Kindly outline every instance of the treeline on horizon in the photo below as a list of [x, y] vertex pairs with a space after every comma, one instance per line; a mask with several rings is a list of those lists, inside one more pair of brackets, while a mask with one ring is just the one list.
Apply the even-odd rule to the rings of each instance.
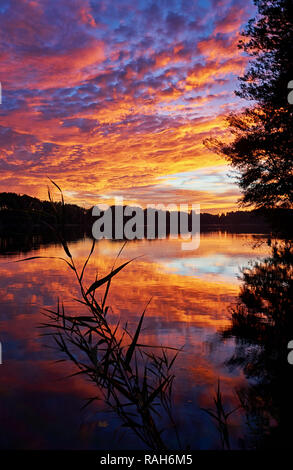
[[[35, 197], [4, 192], [0, 194], [0, 233], [12, 231], [18, 233], [31, 231], [34, 232], [48, 230], [50, 226], [61, 224], [68, 227], [75, 226], [75, 230], [88, 234], [91, 233], [92, 225], [98, 219], [92, 215], [92, 208], [86, 209], [75, 204], [47, 201], [42, 201]], [[240, 231], [244, 227], [263, 230], [271, 228], [268, 220], [272, 221], [272, 211], [270, 211], [269, 218], [265, 212], [258, 209], [247, 211], [243, 210], [227, 212], [226, 214], [218, 214], [200, 213], [200, 220], [201, 230], [209, 230], [225, 228], [234, 231]], [[276, 209], [274, 218], [285, 218], [292, 214], [292, 210]], [[170, 219], [170, 213], [166, 211], [167, 230]], [[133, 216], [124, 217], [124, 224]], [[115, 220], [115, 214], [113, 210], [113, 223]], [[163, 211], [154, 211], [158, 213]]]

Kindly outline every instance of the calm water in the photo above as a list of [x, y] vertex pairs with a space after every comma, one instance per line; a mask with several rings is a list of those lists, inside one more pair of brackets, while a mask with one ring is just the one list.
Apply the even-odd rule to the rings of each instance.
[[[220, 449], [220, 439], [214, 423], [200, 408], [213, 406], [213, 399], [219, 377], [227, 411], [238, 405], [235, 388], [242, 386], [247, 379], [240, 368], [229, 369], [225, 363], [234, 354], [234, 339], [220, 341], [217, 333], [230, 325], [230, 307], [237, 301], [240, 285], [239, 275], [241, 267], [247, 266], [250, 261], [264, 258], [269, 252], [266, 244], [256, 247], [253, 235], [210, 233], [201, 235], [200, 248], [195, 251], [181, 251], [181, 242], [172, 240], [129, 242], [121, 256], [121, 261], [141, 256], [122, 271], [113, 282], [108, 301], [113, 310], [113, 316], [128, 322], [130, 328], [134, 328], [147, 302], [152, 298], [144, 323], [143, 340], [148, 343], [176, 347], [185, 347], [175, 363], [174, 414], [184, 444], [190, 444], [193, 449]], [[3, 363], [0, 367], [1, 386], [0, 390], [1, 448], [80, 448], [112, 449], [140, 447], [130, 431], [122, 430], [116, 417], [108, 412], [102, 403], [96, 403], [81, 411], [86, 399], [95, 395], [95, 386], [81, 377], [65, 378], [75, 371], [69, 363], [54, 363], [62, 356], [49, 346], [54, 346], [49, 337], [40, 337], [39, 324], [44, 320], [42, 309], [56, 306], [58, 296], [63, 300], [68, 312], [77, 312], [81, 307], [71, 299], [79, 295], [72, 272], [59, 260], [33, 260], [23, 263], [10, 263], [27, 256], [63, 256], [61, 246], [52, 244], [24, 254], [10, 253], [0, 257], [1, 279], [0, 283], [1, 315], [0, 339], [3, 351]], [[96, 251], [87, 272], [87, 282], [91, 283], [97, 270], [100, 277], [108, 272], [122, 244], [109, 241], [102, 241], [97, 244]], [[246, 432], [245, 417], [238, 410], [230, 417], [232, 446], [237, 449]], [[70, 244], [70, 248], [79, 265], [87, 257], [91, 244], [91, 240], [82, 240]]]

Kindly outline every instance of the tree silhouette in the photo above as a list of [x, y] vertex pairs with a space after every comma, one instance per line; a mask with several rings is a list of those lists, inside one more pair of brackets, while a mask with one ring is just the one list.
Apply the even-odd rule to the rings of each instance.
[[292, 131], [293, 115], [293, 106], [289, 104], [288, 96], [289, 92], [288, 85], [293, 78], [293, 56], [292, 52], [293, 36], [293, 0], [254, 0], [258, 10], [257, 16], [249, 21], [238, 47], [252, 57], [247, 72], [240, 79], [240, 89], [235, 92], [237, 96], [249, 100], [253, 100], [253, 104], [239, 113], [231, 113], [226, 120], [233, 139], [229, 142], [216, 139], [208, 139], [204, 142], [208, 147], [226, 157], [233, 167], [239, 171], [239, 177], [238, 182], [243, 194], [241, 201], [243, 205], [270, 209], [276, 207], [291, 208], [293, 201], [293, 160], [292, 151], [293, 135]]
[[293, 367], [288, 362], [288, 344], [293, 338], [293, 248], [292, 243], [283, 241], [272, 247], [272, 255], [263, 261], [257, 261], [250, 267], [244, 269], [242, 275], [243, 283], [239, 297], [239, 302], [232, 307], [231, 326], [221, 332], [222, 339], [235, 338], [235, 350], [233, 355], [227, 362], [228, 368], [240, 367], [248, 380], [246, 384], [237, 389], [237, 393], [246, 415], [248, 427], [247, 446], [254, 448], [291, 448], [291, 431], [293, 416], [293, 403], [292, 399], [293, 385]]

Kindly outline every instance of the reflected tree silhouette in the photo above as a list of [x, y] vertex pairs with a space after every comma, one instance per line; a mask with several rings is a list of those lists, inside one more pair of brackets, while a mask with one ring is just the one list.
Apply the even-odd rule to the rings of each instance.
[[240, 291], [238, 303], [231, 308], [232, 317], [230, 327], [221, 332], [221, 339], [235, 338], [235, 350], [232, 357], [225, 364], [230, 368], [241, 367], [248, 381], [247, 385], [237, 390], [239, 399], [246, 415], [248, 430], [246, 445], [250, 448], [286, 448], [291, 447], [291, 432], [293, 420], [293, 366], [288, 363], [288, 342], [293, 339], [293, 244], [289, 241], [284, 241], [273, 244], [271, 256], [261, 262], [255, 262], [249, 267], [242, 270], [242, 276], [243, 284]]

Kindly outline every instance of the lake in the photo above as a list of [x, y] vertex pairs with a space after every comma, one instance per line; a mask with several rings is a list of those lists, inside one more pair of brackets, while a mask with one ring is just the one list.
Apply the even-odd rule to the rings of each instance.
[[[236, 390], [247, 381], [241, 368], [227, 367], [227, 363], [235, 348], [234, 338], [220, 339], [220, 332], [230, 325], [231, 307], [237, 302], [241, 281], [238, 277], [241, 269], [257, 259], [262, 260], [269, 252], [265, 235], [216, 233], [201, 233], [200, 246], [196, 251], [182, 251], [180, 240], [131, 241], [127, 244], [120, 256], [120, 262], [138, 257], [116, 276], [112, 283], [108, 299], [113, 319], [121, 318], [133, 332], [149, 299], [142, 335], [144, 343], [183, 348], [174, 365], [174, 418], [177, 422], [183, 446], [189, 445], [193, 449], [220, 449], [221, 443], [215, 423], [202, 408], [213, 408], [213, 401], [219, 378], [225, 407], [229, 411], [238, 406]], [[38, 256], [63, 256], [62, 247], [54, 243], [37, 246], [24, 254], [13, 250], [0, 256], [1, 277], [0, 288], [2, 362], [0, 366], [1, 388], [1, 448], [36, 449], [130, 449], [144, 447], [131, 432], [121, 428], [119, 419], [100, 402], [94, 402], [88, 407], [81, 409], [87, 399], [95, 395], [95, 385], [80, 376], [66, 377], [77, 370], [68, 362], [55, 362], [63, 356], [55, 348], [51, 337], [41, 335], [40, 324], [46, 320], [42, 309], [56, 307], [58, 297], [63, 300], [67, 313], [82, 311], [82, 307], [72, 299], [80, 295], [73, 273], [61, 260], [38, 259], [19, 263], [12, 262], [25, 257]], [[122, 243], [103, 240], [97, 243], [95, 253], [87, 269], [86, 282], [88, 286], [94, 279], [97, 271], [100, 277], [109, 272]], [[236, 410], [229, 419], [231, 448], [240, 448], [247, 432], [245, 416], [241, 410]], [[78, 266], [82, 265], [91, 247], [91, 239], [82, 239], [69, 244]], [[167, 429], [167, 439], [171, 447], [176, 444]]]

